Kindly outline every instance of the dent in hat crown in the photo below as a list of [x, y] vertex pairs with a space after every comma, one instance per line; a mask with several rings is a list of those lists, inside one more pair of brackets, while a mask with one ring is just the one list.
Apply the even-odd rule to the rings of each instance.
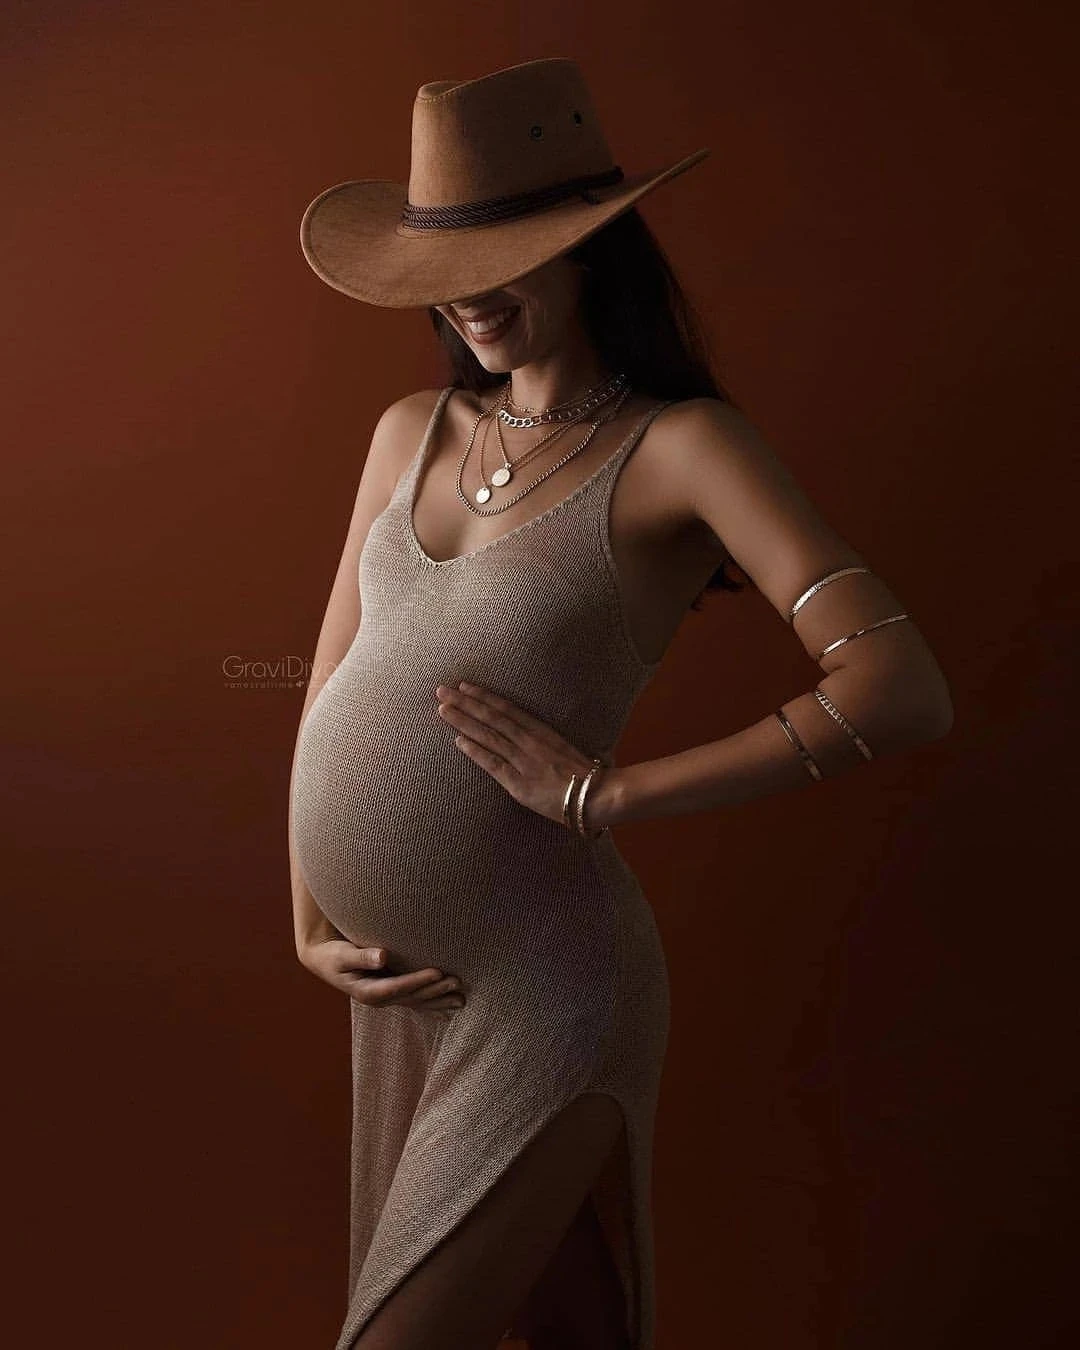
[[434, 81], [419, 87], [413, 109], [408, 202], [414, 206], [446, 206], [484, 200], [546, 187], [568, 180], [612, 170], [615, 166], [581, 70], [571, 58], [545, 58], [519, 64], [470, 81]]

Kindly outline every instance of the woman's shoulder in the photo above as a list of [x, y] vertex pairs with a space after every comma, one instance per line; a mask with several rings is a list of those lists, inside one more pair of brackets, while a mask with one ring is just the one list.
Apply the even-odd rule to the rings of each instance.
[[425, 388], [404, 395], [385, 407], [376, 422], [375, 440], [388, 445], [406, 444], [417, 439], [417, 434], [422, 435], [436, 408], [444, 390], [440, 388]]
[[651, 421], [655, 429], [652, 441], [678, 448], [678, 453], [688, 459], [694, 468], [699, 467], [700, 457], [712, 458], [753, 442], [760, 446], [763, 440], [760, 430], [745, 414], [728, 399], [708, 395], [658, 401], [659, 410]]
[[[704, 519], [703, 502], [730, 494], [731, 479], [767, 476], [763, 462], [777, 475], [777, 459], [753, 424], [729, 400], [708, 395], [671, 399], [655, 398], [651, 404], [656, 411], [650, 418], [630, 477], [636, 477], [640, 495], [654, 501], [658, 512], [670, 520], [695, 528]], [[708, 520], [711, 528], [719, 534], [716, 520]]]
[[433, 388], [418, 390], [400, 397], [385, 407], [376, 419], [367, 457], [390, 482], [396, 480], [409, 464], [433, 414], [442, 390]]
[[404, 395], [386, 407], [381, 415], [381, 419], [386, 419], [396, 422], [413, 420], [418, 416], [430, 415], [444, 391], [444, 387], [431, 387], [418, 390]]

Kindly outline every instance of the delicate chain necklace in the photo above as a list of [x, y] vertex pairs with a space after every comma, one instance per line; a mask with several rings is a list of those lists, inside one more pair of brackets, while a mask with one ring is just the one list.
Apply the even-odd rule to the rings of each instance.
[[[485, 511], [478, 510], [469, 500], [462, 487], [462, 474], [473, 445], [480, 420], [502, 409], [508, 395], [507, 389], [496, 403], [479, 414], [474, 421], [465, 451], [459, 463], [456, 480], [457, 496], [474, 515], [485, 516], [500, 513], [521, 499], [536, 486], [586, 447], [601, 424], [614, 418], [631, 392], [628, 384], [617, 397], [614, 407], [608, 415], [599, 417], [591, 424], [587, 433], [579, 443], [522, 489], [498, 506]], [[487, 501], [491, 494], [485, 483], [476, 493], [477, 501]], [[495, 482], [502, 470], [497, 470], [491, 481]], [[502, 481], [508, 481], [510, 465], [504, 465], [508, 477]], [[539, 447], [533, 447], [527, 454], [531, 454]]]
[[[579, 425], [583, 417], [574, 422], [562, 422], [552, 431], [543, 436], [531, 447], [519, 455], [511, 462], [508, 457], [502, 431], [501, 419], [495, 420], [496, 437], [502, 459], [502, 465], [492, 476], [493, 486], [504, 486], [511, 478], [514, 472], [528, 464], [546, 448], [556, 441], [575, 425]], [[480, 445], [478, 472], [484, 487], [478, 490], [475, 498], [479, 501], [486, 501], [491, 494], [485, 491], [487, 484], [485, 479], [483, 466], [487, 435], [486, 427]], [[610, 401], [610, 396], [599, 403], [600, 408]]]
[[[490, 487], [484, 473], [483, 462], [487, 436], [487, 427], [480, 444], [479, 473], [482, 485], [475, 494], [477, 501], [483, 503], [491, 497], [491, 486], [502, 487], [510, 481], [514, 470], [521, 467], [532, 459], [547, 445], [563, 434], [573, 424], [563, 424], [544, 436], [533, 446], [512, 462], [508, 458], [501, 434], [501, 427], [496, 419], [496, 432], [502, 457], [502, 465], [493, 473]], [[509, 400], [509, 383], [498, 400], [480, 416], [489, 416], [500, 411]], [[466, 453], [466, 459], [472, 444], [471, 438]], [[473, 437], [477, 430], [474, 424]]]
[[[545, 436], [511, 463], [508, 459], [502, 437], [501, 426], [496, 422], [496, 433], [502, 455], [503, 466], [492, 475], [492, 483], [496, 486], [503, 486], [511, 479], [512, 471], [524, 466], [539, 454], [547, 446], [564, 434], [575, 423], [564, 423]], [[474, 423], [469, 441], [458, 474], [458, 496], [464, 496], [460, 484], [464, 467], [473, 444], [479, 422], [485, 416], [490, 416], [508, 401], [508, 382], [499, 398], [479, 415]], [[487, 437], [487, 427], [481, 440], [478, 470], [482, 485], [475, 493], [476, 501], [484, 503], [493, 495], [484, 475], [483, 463]]]
[[[503, 464], [492, 474], [491, 485], [498, 487], [504, 486], [512, 479], [513, 474], [525, 466], [572, 428], [577, 423], [563, 423], [542, 437], [531, 447], [517, 456], [513, 461], [509, 460], [504, 442], [500, 422], [494, 418], [496, 437]], [[484, 459], [489, 428], [485, 426], [480, 443], [478, 469], [482, 485], [475, 493], [476, 500], [482, 503], [488, 500], [492, 494], [484, 472]]]
[[[588, 390], [580, 398], [545, 410], [520, 409], [537, 415], [525, 417], [512, 416], [505, 411], [507, 406], [515, 406], [510, 395], [511, 379], [507, 379], [499, 397], [487, 413], [495, 412], [497, 438], [503, 464], [493, 472], [489, 485], [484, 473], [483, 462], [487, 436], [486, 429], [481, 443], [479, 472], [482, 486], [476, 492], [476, 500], [482, 504], [491, 498], [491, 487], [503, 487], [512, 479], [514, 469], [527, 463], [571, 425], [584, 419], [585, 414], [602, 406], [628, 385], [627, 377], [620, 372], [606, 381]], [[502, 435], [502, 422], [519, 427], [527, 427], [553, 422], [560, 424], [557, 430], [540, 439], [535, 445], [512, 462], [508, 457]]]

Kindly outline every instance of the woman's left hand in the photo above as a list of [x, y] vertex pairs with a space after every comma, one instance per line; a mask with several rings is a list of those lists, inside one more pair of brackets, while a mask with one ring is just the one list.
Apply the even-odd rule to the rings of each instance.
[[[563, 803], [572, 773], [578, 775], [578, 785], [592, 767], [592, 761], [547, 724], [502, 697], [464, 681], [456, 689], [440, 686], [436, 689], [439, 715], [459, 731], [454, 743], [502, 785], [520, 804], [562, 825]], [[618, 770], [613, 766], [604, 766], [594, 775], [585, 800], [585, 830], [593, 831], [610, 824], [611, 790]], [[571, 816], [571, 829], [577, 827]]]

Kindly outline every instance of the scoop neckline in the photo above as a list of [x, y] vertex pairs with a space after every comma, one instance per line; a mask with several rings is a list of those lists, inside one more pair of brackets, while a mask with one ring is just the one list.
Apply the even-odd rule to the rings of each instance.
[[548, 519], [567, 507], [600, 477], [621, 453], [644, 421], [666, 405], [662, 401], [644, 412], [610, 456], [564, 497], [545, 510], [468, 552], [440, 560], [432, 558], [421, 542], [416, 532], [413, 515], [419, 471], [426, 456], [420, 454], [421, 449], [426, 451], [450, 396], [447, 392], [441, 407], [437, 408], [425, 438], [416, 451], [416, 462], [408, 484], [405, 505], [405, 516], [408, 535], [413, 546], [422, 561], [429, 566], [439, 568], [465, 563], [501, 543]]

